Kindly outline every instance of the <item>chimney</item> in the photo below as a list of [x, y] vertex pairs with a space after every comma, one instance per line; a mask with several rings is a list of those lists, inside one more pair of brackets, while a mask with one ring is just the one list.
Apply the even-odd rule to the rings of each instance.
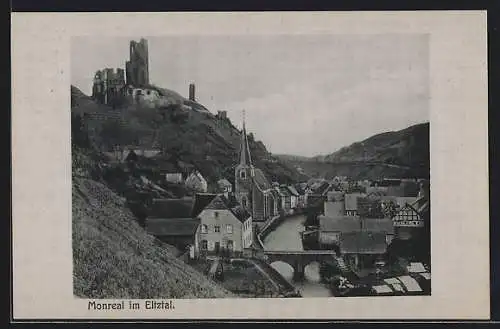
[[189, 86], [189, 100], [194, 102], [195, 100], [195, 86], [192, 82]]

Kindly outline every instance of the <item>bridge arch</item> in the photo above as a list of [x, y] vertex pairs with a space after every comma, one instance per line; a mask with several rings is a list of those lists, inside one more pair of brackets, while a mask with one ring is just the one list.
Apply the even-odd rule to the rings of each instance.
[[[306, 279], [305, 274], [306, 268], [309, 273], [308, 277], [314, 281], [322, 279], [318, 276], [321, 262], [325, 260], [330, 259], [336, 255], [335, 251], [331, 250], [327, 251], [323, 250], [318, 250], [310, 251], [299, 251], [295, 252], [289, 251], [265, 251], [264, 253], [268, 263], [271, 264], [281, 262], [286, 264], [293, 268], [293, 279], [296, 281], [301, 281]], [[290, 273], [289, 269], [287, 273]]]
[[307, 281], [311, 282], [316, 283], [321, 281], [321, 266], [320, 261], [314, 260], [312, 260], [312, 261], [305, 265], [304, 268], [304, 276]]
[[273, 262], [269, 265], [272, 267], [283, 276], [286, 280], [291, 281], [293, 280], [295, 273], [295, 268], [290, 264], [284, 261], [280, 260], [277, 260]]

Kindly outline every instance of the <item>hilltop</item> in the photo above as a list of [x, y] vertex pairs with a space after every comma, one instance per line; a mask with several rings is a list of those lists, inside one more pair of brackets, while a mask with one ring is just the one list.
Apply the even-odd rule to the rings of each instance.
[[322, 155], [309, 158], [291, 155], [283, 155], [277, 156], [282, 160], [287, 162], [297, 168], [301, 168], [306, 174], [312, 177], [322, 177], [347, 176], [359, 179], [375, 179], [383, 177], [392, 177], [396, 178], [411, 177], [428, 178], [430, 165], [429, 160], [430, 154], [429, 123], [421, 123], [401, 130], [381, 133], [370, 137], [362, 141], [354, 143], [328, 155]]

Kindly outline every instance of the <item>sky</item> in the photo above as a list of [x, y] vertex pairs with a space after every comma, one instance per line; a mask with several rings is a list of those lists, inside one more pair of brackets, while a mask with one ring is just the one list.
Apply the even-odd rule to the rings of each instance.
[[[181, 36], [147, 37], [149, 49], [150, 83], [174, 90], [187, 97], [189, 83], [196, 83], [196, 99], [211, 111], [226, 110], [233, 124], [240, 128], [244, 109], [247, 132], [252, 132], [257, 140], [261, 140], [271, 153], [310, 156], [332, 153], [343, 147], [382, 132], [398, 130], [429, 120], [429, 41], [427, 35], [414, 34], [354, 35], [289, 35], [202, 36]], [[76, 37], [72, 40], [71, 55], [71, 83], [90, 96], [93, 76], [98, 69], [106, 67], [124, 68], [129, 55], [129, 40], [139, 40], [140, 36], [131, 36], [127, 38], [114, 38]]]

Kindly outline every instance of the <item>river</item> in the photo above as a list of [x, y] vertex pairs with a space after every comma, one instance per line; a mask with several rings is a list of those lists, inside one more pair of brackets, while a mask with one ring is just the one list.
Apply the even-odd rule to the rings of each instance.
[[[265, 250], [276, 251], [304, 251], [299, 231], [304, 230], [303, 223], [306, 219], [304, 215], [297, 215], [287, 219], [282, 223], [273, 231], [267, 235], [263, 242]], [[333, 296], [329, 288], [320, 283], [319, 263], [315, 262], [309, 264], [305, 269], [304, 274], [305, 278], [303, 282], [295, 282], [292, 280], [293, 276], [293, 269], [289, 264], [282, 262], [275, 262], [270, 265], [274, 268], [300, 291], [303, 297], [329, 297]]]

